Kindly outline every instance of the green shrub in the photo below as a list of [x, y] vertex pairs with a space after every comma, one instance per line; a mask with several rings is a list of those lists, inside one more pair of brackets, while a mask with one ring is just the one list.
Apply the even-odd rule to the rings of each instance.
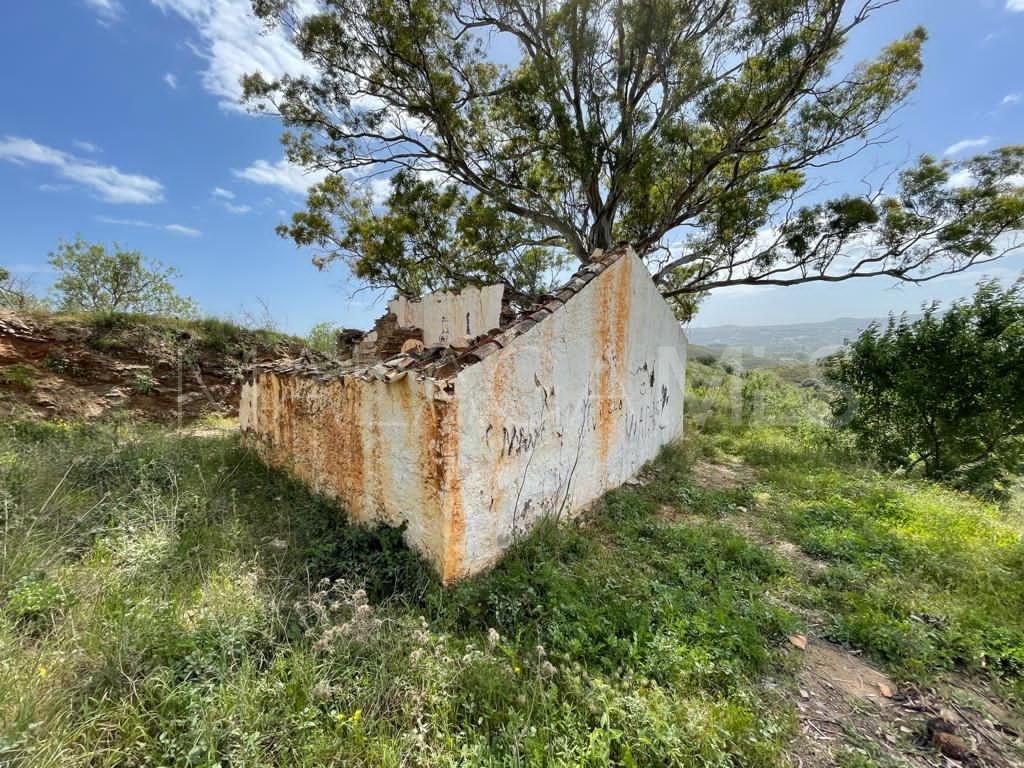
[[137, 394], [144, 395], [152, 395], [156, 390], [159, 382], [153, 375], [152, 371], [149, 367], [142, 369], [136, 369], [132, 371], [131, 377], [129, 383], [131, 390]]
[[23, 362], [0, 367], [0, 383], [24, 390], [30, 390], [34, 388], [34, 376], [32, 368]]
[[63, 611], [67, 598], [63, 588], [44, 573], [37, 572], [21, 577], [7, 593], [6, 612], [15, 623], [30, 625], [34, 629], [52, 625]]

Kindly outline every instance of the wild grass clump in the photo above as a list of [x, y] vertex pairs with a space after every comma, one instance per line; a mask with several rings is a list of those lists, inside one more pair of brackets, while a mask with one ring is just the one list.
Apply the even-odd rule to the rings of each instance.
[[[0, 579], [0, 760], [29, 765], [500, 765], [781, 765], [793, 725], [791, 711], [765, 681], [779, 670], [779, 649], [794, 620], [765, 597], [781, 572], [779, 562], [716, 523], [679, 526], [658, 513], [666, 485], [610, 493], [585, 527], [543, 525], [489, 573], [446, 590], [401, 540], [401, 530], [348, 527], [340, 508], [257, 461], [232, 436], [195, 438], [141, 425], [6, 424], [0, 431], [0, 496], [5, 528]], [[683, 471], [679, 456], [667, 460], [665, 476]]]
[[[739, 500], [720, 494], [716, 502], [706, 491], [687, 490], [686, 479], [672, 484], [692, 510], [725, 518], [741, 505], [755, 515], [769, 531], [797, 543], [805, 554], [822, 562], [826, 568], [800, 588], [803, 602], [826, 613], [829, 638], [864, 651], [902, 677], [926, 683], [951, 670], [984, 677], [994, 682], [1011, 701], [1024, 702], [1024, 511], [1013, 499], [997, 504], [929, 482], [879, 471], [868, 458], [856, 450], [849, 436], [812, 417], [783, 425], [772, 419], [725, 420], [721, 413], [729, 404], [719, 393], [748, 385], [731, 383], [718, 376], [717, 390], [698, 389], [711, 412], [705, 422], [717, 425], [710, 431], [694, 424], [688, 450], [720, 457], [739, 457], [757, 470], [757, 483], [747, 490], [749, 500]], [[781, 400], [804, 396], [794, 392]]]

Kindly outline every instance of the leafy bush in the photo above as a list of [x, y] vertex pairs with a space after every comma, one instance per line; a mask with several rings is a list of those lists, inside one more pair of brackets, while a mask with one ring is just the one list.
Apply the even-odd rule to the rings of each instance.
[[81, 376], [83, 371], [80, 365], [61, 351], [57, 350], [49, 353], [44, 359], [42, 363], [43, 367], [57, 374], [75, 377]]
[[308, 347], [319, 354], [329, 357], [334, 357], [336, 354], [337, 342], [337, 328], [333, 323], [323, 322], [314, 325], [310, 330], [305, 340]]
[[997, 281], [981, 282], [971, 302], [956, 302], [943, 314], [935, 304], [925, 308], [923, 317], [914, 321], [892, 317], [884, 330], [872, 325], [828, 366], [828, 376], [846, 391], [832, 406], [836, 419], [855, 434], [861, 447], [877, 454], [884, 463], [909, 470], [921, 465], [927, 477], [947, 480], [958, 486], [997, 492], [1003, 489], [1008, 478], [1024, 469], [1024, 358], [1024, 280], [1004, 289]]

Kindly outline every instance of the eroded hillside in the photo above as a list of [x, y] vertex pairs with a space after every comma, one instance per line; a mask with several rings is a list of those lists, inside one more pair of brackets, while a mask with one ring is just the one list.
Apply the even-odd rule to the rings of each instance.
[[77, 420], [128, 412], [165, 423], [187, 422], [206, 415], [234, 415], [237, 409], [241, 372], [248, 363], [301, 354], [302, 341], [273, 332], [248, 330], [219, 320], [179, 321], [134, 315], [118, 315], [97, 317], [65, 315], [21, 315], [0, 311], [0, 413], [5, 417], [26, 417]]

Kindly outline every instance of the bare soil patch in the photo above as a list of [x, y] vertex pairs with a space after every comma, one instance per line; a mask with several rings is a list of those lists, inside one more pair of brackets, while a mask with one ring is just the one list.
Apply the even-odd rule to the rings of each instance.
[[720, 463], [714, 463], [701, 459], [696, 462], [693, 468], [694, 482], [698, 487], [709, 489], [722, 489], [726, 490], [738, 488], [756, 481], [756, 473], [752, 468], [738, 460], [732, 460]]

